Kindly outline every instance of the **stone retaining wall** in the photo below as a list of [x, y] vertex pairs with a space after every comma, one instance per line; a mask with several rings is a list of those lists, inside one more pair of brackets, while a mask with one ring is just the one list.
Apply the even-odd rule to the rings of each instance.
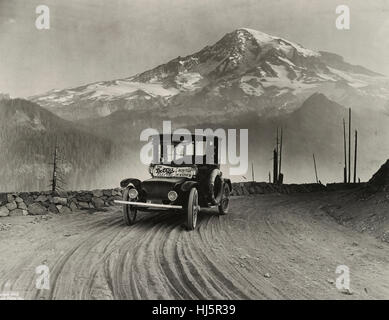
[[77, 191], [59, 192], [54, 195], [49, 192], [33, 192], [11, 193], [0, 193], [0, 216], [44, 215], [50, 212], [55, 213], [69, 213], [81, 209], [97, 209], [113, 205], [115, 199], [120, 200], [122, 197], [122, 192], [120, 188], [110, 189], [87, 191]]
[[[69, 213], [80, 209], [89, 210], [112, 206], [115, 200], [120, 200], [122, 197], [122, 191], [119, 187], [114, 189], [108, 189], [88, 191], [70, 191], [58, 192], [54, 195], [49, 192], [0, 193], [0, 217], [9, 216], [38, 215], [43, 215], [50, 212], [55, 213]], [[287, 184], [279, 185], [262, 182], [246, 182], [242, 183], [233, 183], [232, 196], [236, 196], [253, 194], [286, 193], [286, 194], [325, 191], [329, 191], [359, 187], [364, 184], [352, 184], [348, 185], [342, 184], [330, 184], [326, 186], [319, 184]]]

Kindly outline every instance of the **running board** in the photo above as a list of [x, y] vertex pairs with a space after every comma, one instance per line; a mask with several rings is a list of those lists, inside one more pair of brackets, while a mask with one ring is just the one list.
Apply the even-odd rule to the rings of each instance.
[[151, 203], [135, 202], [119, 200], [114, 200], [115, 203], [121, 204], [125, 204], [142, 207], [156, 208], [175, 209], [182, 209], [182, 206], [176, 205], [168, 205]]

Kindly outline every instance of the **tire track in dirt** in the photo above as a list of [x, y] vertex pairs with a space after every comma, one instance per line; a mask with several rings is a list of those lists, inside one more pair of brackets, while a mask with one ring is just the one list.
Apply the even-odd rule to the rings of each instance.
[[82, 237], [66, 254], [56, 261], [53, 267], [50, 268], [50, 281], [52, 289], [48, 294], [44, 290], [39, 296], [39, 292], [35, 298], [40, 299], [54, 299], [55, 297], [68, 296], [79, 298], [79, 290], [82, 290], [83, 286], [83, 282], [87, 281], [90, 277], [90, 267], [95, 264], [99, 257], [93, 254], [93, 249], [97, 248], [99, 244], [105, 241], [110, 241], [112, 237], [116, 236], [118, 234], [111, 232], [115, 230], [117, 225], [122, 223], [120, 218], [114, 218], [116, 219], [104, 220], [95, 227], [91, 234], [86, 237]]
[[[6, 275], [7, 280], [4, 285], [8, 282], [12, 284], [10, 290], [20, 292], [24, 298], [40, 298], [39, 293], [40, 291], [35, 288], [35, 281], [37, 277], [35, 273], [35, 268], [38, 266], [46, 263], [48, 253], [52, 250], [52, 242], [44, 242], [39, 246], [38, 246], [33, 250], [29, 250], [27, 256], [23, 257], [23, 261], [17, 261], [17, 265], [13, 264], [11, 270], [13, 270]], [[76, 219], [66, 226], [70, 228], [75, 225], [84, 227], [87, 230], [95, 230], [102, 223], [99, 221], [90, 223], [86, 223], [80, 219]], [[61, 226], [55, 228], [57, 233], [63, 233], [63, 227]], [[40, 236], [35, 240], [38, 242], [42, 240]], [[38, 252], [45, 252], [45, 254], [41, 256]], [[72, 252], [66, 252], [65, 258]], [[54, 271], [54, 280], [56, 274]], [[52, 268], [52, 264], [48, 266]]]
[[[120, 207], [112, 208], [107, 212], [92, 215], [78, 214], [63, 218], [54, 224], [55, 218], [47, 222], [47, 235], [38, 236], [32, 250], [0, 268], [0, 275], [12, 269], [11, 288], [23, 292], [25, 298], [44, 299], [281, 299], [290, 298], [313, 299], [318, 298], [353, 299], [361, 297], [361, 293], [350, 296], [341, 295], [327, 280], [336, 265], [346, 261], [356, 273], [354, 277], [356, 289], [360, 289], [373, 278], [376, 293], [362, 298], [389, 298], [389, 287], [381, 284], [381, 277], [387, 274], [389, 247], [384, 245], [379, 251], [374, 239], [367, 240], [365, 249], [369, 248], [369, 259], [378, 263], [364, 263], [362, 258], [367, 255], [357, 248], [352, 248], [356, 253], [357, 259], [352, 260], [347, 250], [337, 250], [339, 245], [355, 240], [359, 242], [362, 236], [351, 231], [347, 231], [327, 217], [322, 217], [319, 207], [325, 200], [321, 194], [314, 197], [269, 195], [232, 198], [229, 215], [219, 217], [214, 211], [206, 210], [200, 213], [197, 230], [190, 232], [183, 229], [184, 216], [170, 213], [158, 213], [140, 214], [137, 223], [129, 228], [122, 220]], [[36, 275], [32, 270], [46, 258], [50, 270], [51, 290], [35, 290]], [[57, 237], [69, 231], [73, 234], [67, 238]], [[3, 291], [5, 276], [0, 277]], [[366, 270], [374, 273], [370, 278]], [[33, 235], [28, 232], [29, 238], [33, 239]]]
[[[163, 221], [167, 218], [165, 213], [157, 216], [152, 219], [145, 219], [146, 224], [139, 227], [137, 232], [138, 238], [135, 244], [131, 243], [122, 245], [116, 265], [113, 272], [114, 287], [117, 291], [113, 293], [120, 298], [142, 298], [145, 294], [149, 294], [153, 299], [161, 299], [165, 291], [165, 286], [158, 286], [158, 278], [154, 276], [158, 267], [155, 263], [150, 263], [153, 259], [154, 253], [150, 245], [154, 243], [154, 239], [159, 238], [160, 229], [163, 228]], [[130, 274], [136, 277], [132, 278], [133, 286], [132, 291], [138, 295], [134, 297], [129, 295], [130, 290], [126, 290], [126, 287], [130, 288], [128, 280]], [[134, 248], [127, 247], [134, 245]]]

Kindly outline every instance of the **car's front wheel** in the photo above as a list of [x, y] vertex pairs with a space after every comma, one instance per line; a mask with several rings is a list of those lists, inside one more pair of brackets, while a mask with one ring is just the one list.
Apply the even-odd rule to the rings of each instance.
[[[124, 222], [129, 226], [134, 224], [136, 219], [137, 211], [136, 207], [132, 206], [128, 204], [123, 204], [123, 214]], [[129, 188], [126, 188], [123, 192], [123, 201], [130, 201], [129, 194]]]
[[187, 229], [189, 230], [193, 230], [196, 228], [198, 213], [200, 209], [198, 198], [198, 192], [196, 188], [192, 188], [190, 191], [188, 199], [187, 208]]

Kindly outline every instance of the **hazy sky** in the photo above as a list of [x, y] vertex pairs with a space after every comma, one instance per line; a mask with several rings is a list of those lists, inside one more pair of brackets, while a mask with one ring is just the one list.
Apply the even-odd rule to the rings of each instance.
[[[27, 96], [47, 91], [54, 88], [64, 88], [96, 81], [126, 77], [153, 67], [176, 57], [192, 53], [220, 39], [224, 34], [240, 27], [252, 28], [297, 42], [309, 48], [329, 51], [341, 54], [349, 61], [389, 75], [389, 0], [362, 0], [179, 0], [0, 0], [0, 92], [9, 93], [13, 96]], [[341, 4], [349, 5], [351, 12], [351, 30], [340, 31], [335, 28], [335, 7]], [[35, 29], [36, 5], [45, 4], [50, 8], [51, 30], [40, 30]]]

